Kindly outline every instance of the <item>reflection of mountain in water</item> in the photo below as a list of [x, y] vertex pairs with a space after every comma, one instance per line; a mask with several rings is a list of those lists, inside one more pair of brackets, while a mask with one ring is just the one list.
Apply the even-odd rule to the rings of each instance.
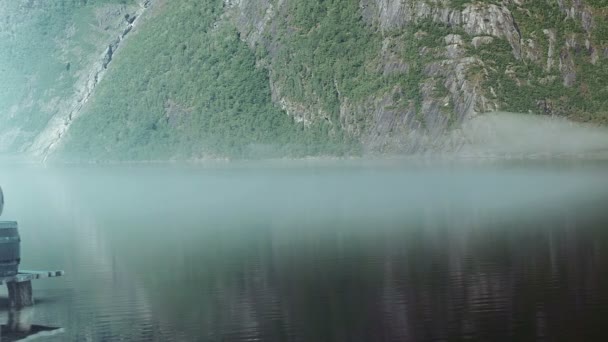
[[460, 221], [458, 216], [443, 215], [444, 222], [438, 222], [438, 216], [430, 216], [411, 228], [393, 229], [379, 227], [372, 233], [339, 228], [340, 221], [326, 233], [304, 225], [298, 233], [269, 222], [266, 227], [257, 227], [248, 239], [219, 231], [206, 235], [207, 243], [181, 245], [186, 254], [171, 256], [156, 266], [164, 269], [179, 264], [181, 270], [171, 282], [159, 278], [154, 281], [160, 292], [171, 295], [156, 298], [157, 306], [162, 307], [173, 327], [213, 339], [237, 340], [241, 339], [323, 341], [420, 341], [470, 338], [485, 340], [495, 340], [505, 336], [515, 339], [547, 339], [596, 340], [604, 334], [602, 321], [608, 306], [608, 254], [608, 233], [601, 230], [605, 217], [593, 222], [590, 211], [576, 209], [564, 211], [552, 220], [544, 218], [518, 218], [490, 221], [481, 216]]
[[[364, 170], [327, 172], [317, 179], [300, 170], [260, 176], [250, 170], [214, 171], [186, 170], [169, 176], [149, 169], [136, 173], [103, 171], [97, 178], [79, 170], [56, 179], [44, 180], [39, 187], [54, 195], [53, 221], [59, 228], [52, 233], [24, 231], [29, 263], [39, 251], [32, 237], [60, 235], [65, 248], [57, 258], [69, 273], [65, 291], [37, 309], [54, 318], [35, 322], [59, 323], [73, 339], [188, 341], [192, 340], [349, 341], [508, 340], [605, 340], [603, 330], [608, 304], [608, 233], [607, 191], [604, 166], [580, 171], [563, 168], [555, 173], [511, 164], [508, 172], [468, 169], [431, 174], [427, 170], [378, 172]], [[100, 193], [99, 181], [109, 188]]]
[[[21, 184], [20, 192], [14, 194], [14, 204], [26, 203], [30, 206], [46, 209], [39, 217], [52, 217], [51, 225], [35, 216], [18, 215], [23, 218], [22, 244], [29, 252], [23, 253], [24, 265], [43, 268], [49, 265], [59, 265], [69, 270], [70, 276], [57, 283], [35, 284], [45, 286], [57, 286], [61, 289], [48, 289], [35, 290], [34, 295], [37, 299], [38, 317], [53, 324], [60, 322], [65, 328], [68, 336], [56, 340], [115, 340], [121, 338], [132, 340], [150, 340], [160, 333], [152, 328], [154, 324], [145, 297], [145, 290], [113, 256], [100, 226], [94, 219], [88, 208], [80, 203], [76, 193], [70, 192], [63, 179], [50, 172], [40, 177], [31, 177], [31, 184]], [[19, 197], [32, 192], [32, 186], [39, 195], [36, 199], [20, 200]], [[58, 253], [66, 253], [58, 262], [49, 260], [48, 256], [56, 257]], [[49, 239], [55, 243], [48, 244]]]

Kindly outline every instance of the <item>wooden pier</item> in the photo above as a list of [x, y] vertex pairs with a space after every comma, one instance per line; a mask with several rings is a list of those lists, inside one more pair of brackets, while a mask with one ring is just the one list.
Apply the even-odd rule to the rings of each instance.
[[20, 270], [16, 275], [4, 277], [0, 277], [0, 285], [6, 284], [8, 289], [9, 299], [8, 297], [9, 306], [13, 308], [20, 308], [34, 305], [34, 300], [31, 281], [33, 280], [45, 278], [59, 277], [65, 275], [64, 271], [32, 271]]
[[[21, 259], [20, 249], [21, 240], [18, 229], [18, 223], [14, 221], [0, 221], [0, 285], [5, 284], [7, 285], [9, 297], [8, 300], [10, 308], [21, 308], [34, 305], [34, 300], [31, 281], [44, 278], [59, 277], [64, 275], [64, 271], [31, 271], [19, 270]], [[0, 186], [0, 215], [2, 214], [4, 203], [4, 194]]]

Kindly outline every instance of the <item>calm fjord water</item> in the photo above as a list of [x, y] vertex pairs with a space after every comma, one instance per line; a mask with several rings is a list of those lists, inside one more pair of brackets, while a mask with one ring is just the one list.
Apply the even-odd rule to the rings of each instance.
[[[123, 166], [46, 168], [28, 165], [1, 165], [0, 179], [8, 201], [2, 218], [19, 220], [22, 240], [22, 269], [66, 269], [67, 277], [34, 282], [37, 305], [22, 314], [34, 324], [63, 327], [63, 332], [47, 339], [54, 341], [156, 340], [161, 341], [354, 341], [533, 340], [596, 341], [608, 339], [605, 323], [608, 312], [608, 163], [585, 161], [428, 162], [416, 161], [348, 162], [291, 162], [268, 164], [229, 164], [213, 166]], [[1, 308], [0, 323], [5, 324], [10, 312]]]

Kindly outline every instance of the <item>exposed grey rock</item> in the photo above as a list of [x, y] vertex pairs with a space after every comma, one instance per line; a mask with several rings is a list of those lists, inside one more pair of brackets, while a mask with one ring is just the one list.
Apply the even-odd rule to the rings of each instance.
[[553, 66], [555, 61], [554, 60], [555, 49], [556, 39], [555, 30], [553, 29], [544, 29], [543, 32], [548, 38], [548, 42], [549, 44], [547, 53], [546, 72], [550, 72]]
[[224, 7], [228, 8], [232, 8], [237, 7], [241, 4], [241, 0], [224, 0]]
[[399, 0], [360, 0], [366, 22], [378, 24], [381, 29], [386, 30], [404, 28], [409, 22], [418, 22], [422, 20], [429, 20], [455, 27], [461, 27], [469, 34], [475, 36], [492, 36], [507, 39], [511, 45], [516, 59], [521, 57], [521, 36], [512, 15], [507, 7], [478, 2], [469, 3], [462, 11], [449, 7], [448, 3], [441, 1]]
[[586, 39], [585, 44], [588, 51], [590, 55], [590, 60], [593, 65], [594, 65], [598, 62], [599, 58], [599, 55], [597, 49], [592, 45], [588, 39]]
[[[487, 72], [473, 81], [468, 79], [469, 70], [475, 65], [485, 72], [483, 62], [477, 58], [466, 56], [466, 43], [459, 34], [451, 34], [444, 37], [445, 48], [436, 50], [423, 47], [420, 54], [442, 59], [425, 66], [425, 74], [429, 77], [428, 81], [420, 85], [421, 98], [418, 107], [413, 103], [403, 103], [400, 94], [403, 90], [398, 87], [382, 94], [370, 94], [367, 99], [349, 99], [342, 96], [337, 82], [336, 88], [341, 106], [339, 122], [332, 122], [330, 115], [323, 110], [319, 99], [304, 104], [285, 96], [279, 84], [271, 82], [272, 100], [298, 122], [308, 125], [321, 119], [339, 126], [351, 135], [361, 139], [367, 150], [381, 152], [393, 151], [410, 152], [436, 147], [432, 142], [452, 125], [456, 125], [480, 112], [496, 110], [500, 107], [496, 100], [479, 93], [480, 83], [487, 76]], [[496, 39], [506, 39], [512, 46], [514, 55], [519, 58], [521, 54], [520, 36], [510, 11], [506, 7], [479, 3], [467, 5], [463, 11], [450, 7], [447, 1], [439, 0], [360, 0], [360, 6], [365, 22], [384, 31], [402, 29], [411, 23], [427, 20], [461, 28], [467, 33], [474, 36], [473, 43], [476, 47], [491, 43]], [[269, 61], [264, 62], [272, 76], [272, 59], [281, 49], [280, 42], [265, 40], [264, 33], [273, 37], [273, 17], [281, 15], [290, 15], [281, 11], [283, 4], [291, 0], [272, 2], [268, 0], [225, 0], [226, 14], [236, 25], [243, 40], [253, 47], [261, 43], [267, 47], [270, 57]], [[378, 54], [378, 71], [386, 76], [394, 74], [408, 74], [411, 65], [399, 55], [408, 42], [401, 37], [390, 34], [385, 36]], [[445, 87], [448, 91], [446, 96], [437, 98], [436, 87]], [[424, 32], [416, 32], [415, 36], [420, 39]]]
[[114, 52], [118, 47], [120, 43], [120, 39], [118, 39], [109, 44], [108, 47], [104, 53], [102, 61], [102, 67], [107, 70], [108, 65], [111, 63]]
[[564, 47], [560, 52], [559, 61], [559, 69], [562, 75], [563, 81], [564, 86], [569, 87], [573, 86], [576, 80], [576, 68], [574, 60], [572, 55], [568, 47]]
[[477, 36], [479, 37], [474, 37], [471, 42], [471, 43], [476, 49], [484, 45], [486, 45], [491, 44], [494, 40], [494, 38], [490, 36]]
[[[133, 15], [136, 19], [130, 24], [125, 21], [122, 22], [127, 26], [120, 30], [121, 34], [110, 42], [105, 50], [98, 59], [92, 62], [88, 71], [82, 75], [77, 81], [75, 85], [76, 92], [73, 96], [58, 104], [56, 113], [50, 120], [45, 128], [35, 139], [33, 143], [29, 148], [30, 152], [45, 159], [61, 144], [66, 133], [70, 128], [75, 119], [78, 118], [83, 108], [92, 96], [96, 87], [103, 78], [115, 55], [119, 50], [124, 39], [140, 19], [145, 10], [151, 6], [152, 0], [140, 1], [140, 9]], [[113, 15], [123, 17], [124, 12], [120, 11], [116, 11]]]
[[270, 0], [224, 0], [224, 4], [229, 9], [233, 9], [226, 12], [234, 21], [241, 35], [241, 39], [248, 43], [249, 47], [253, 47], [260, 42], [265, 31], [273, 18], [277, 13], [275, 7]]
[[589, 34], [592, 30], [594, 26], [593, 17], [591, 12], [591, 8], [581, 0], [574, 0], [570, 2], [570, 7], [566, 7], [566, 5], [563, 0], [560, 0], [559, 3], [560, 9], [565, 13], [567, 18], [574, 20], [581, 23], [583, 29]]
[[522, 40], [522, 50], [523, 58], [530, 61], [537, 63], [541, 60], [542, 55], [545, 51], [542, 51], [538, 45], [535, 40], [529, 38]]
[[127, 37], [125, 36], [130, 33], [133, 28], [133, 25], [129, 25], [126, 29], [124, 29], [121, 35], [121, 38]]
[[391, 37], [386, 37], [383, 42], [382, 47], [379, 67], [382, 72], [384, 76], [395, 74], [406, 74], [409, 70], [409, 64], [400, 57], [398, 52], [403, 49], [405, 42], [397, 38]]
[[306, 126], [309, 126], [313, 121], [323, 120], [330, 121], [330, 115], [321, 109], [320, 103], [310, 103], [304, 104], [293, 100], [282, 94], [282, 89], [274, 83], [270, 82], [271, 90], [272, 101], [275, 103], [298, 123], [302, 123]]
[[463, 57], [465, 53], [461, 46], [456, 44], [453, 44], [446, 46], [446, 52], [444, 56], [449, 59], [455, 59]]
[[420, 140], [423, 133], [423, 124], [416, 115], [416, 111], [413, 103], [402, 103], [397, 100], [398, 95], [403, 92], [401, 88], [397, 87], [381, 96], [370, 97], [362, 103], [354, 103], [349, 99], [344, 99], [340, 109], [340, 119], [347, 132], [355, 136], [359, 136], [367, 152], [386, 153], [407, 151], [412, 152], [422, 147]]
[[446, 36], [445, 35], [444, 40], [445, 44], [448, 45], [454, 44], [461, 45], [464, 43], [462, 39], [462, 36], [457, 34], [450, 34]]
[[448, 2], [439, 0], [431, 0], [427, 1], [415, 0], [360, 0], [360, 6], [362, 9], [364, 19], [371, 24], [376, 24], [383, 30], [400, 29], [412, 22], [418, 22], [422, 20], [430, 20], [435, 22], [439, 22], [453, 26], [459, 26], [462, 20], [460, 10], [449, 7]]
[[137, 17], [136, 15], [132, 16], [130, 16], [127, 14], [126, 20], [128, 24], [133, 24]]
[[[522, 37], [514, 18], [507, 5], [522, 4], [524, 0], [504, 0], [500, 5], [481, 2], [471, 2], [462, 9], [452, 8], [448, 0], [359, 0], [364, 21], [384, 34], [381, 50], [377, 51], [377, 71], [385, 76], [410, 73], [410, 62], [404, 59], [400, 53], [408, 42], [393, 34], [394, 30], [404, 29], [410, 24], [430, 21], [447, 25], [467, 34], [466, 42], [460, 34], [448, 34], [443, 38], [444, 47], [423, 47], [420, 52], [432, 61], [423, 66], [425, 78], [419, 86], [420, 101], [405, 100], [406, 90], [399, 86], [373, 94], [364, 99], [353, 99], [344, 97], [336, 80], [335, 85], [340, 104], [338, 121], [322, 109], [321, 100], [313, 98], [307, 103], [301, 103], [287, 96], [279, 83], [271, 82], [272, 100], [289, 115], [306, 126], [324, 120], [360, 139], [368, 151], [383, 152], [413, 152], [458, 145], [455, 140], [440, 139], [445, 132], [482, 113], [501, 109], [495, 89], [482, 89], [483, 82], [489, 77], [488, 68], [480, 58], [468, 55], [468, 44], [477, 49], [503, 38], [509, 43], [515, 58], [541, 64], [545, 53], [542, 49], [542, 37]], [[284, 4], [294, 0], [224, 0], [225, 13], [216, 25], [231, 20], [236, 26], [242, 39], [253, 49], [260, 43], [270, 54], [266, 61], [258, 61], [259, 66], [267, 67], [272, 77], [272, 60], [281, 50], [281, 43], [273, 40], [276, 17], [288, 16]], [[130, 33], [142, 13], [138, 12], [128, 17], [120, 38], [110, 44], [100, 60], [91, 68], [92, 72], [79, 83], [80, 92], [69, 108], [60, 110], [68, 115], [59, 115], [49, 126], [48, 134], [35, 145], [46, 153], [54, 148], [89, 99], [121, 45], [122, 38]], [[546, 71], [550, 72], [555, 65], [556, 51], [559, 51], [559, 68], [565, 85], [571, 86], [577, 81], [572, 51], [584, 46], [574, 37], [570, 37], [561, 51], [556, 45], [556, 34], [552, 28], [543, 31], [548, 40]], [[586, 30], [593, 27], [593, 19], [582, 1], [578, 0], [569, 8], [565, 8], [564, 1], [558, 0], [566, 15], [581, 21]], [[165, 120], [173, 127], [182, 125], [189, 114], [188, 110], [175, 103], [167, 103], [165, 107]], [[537, 104], [545, 112], [552, 111], [552, 102], [541, 98]], [[585, 48], [593, 55], [593, 45], [585, 41]], [[141, 1], [142, 8], [149, 7], [149, 1]], [[420, 38], [425, 32], [417, 32], [415, 36]], [[608, 59], [608, 47], [602, 53]]]
[[510, 44], [513, 50], [513, 53], [516, 58], [521, 58], [521, 35], [509, 10], [505, 7], [500, 7], [494, 4], [474, 3], [466, 6], [462, 13], [462, 24], [464, 29], [468, 34], [476, 36], [492, 36], [506, 39]]
[[581, 19], [582, 25], [585, 30], [588, 33], [590, 33], [594, 25], [593, 21], [593, 17], [589, 9], [585, 8], [581, 13]]
[[454, 34], [450, 34], [443, 38], [446, 44], [446, 51], [445, 58], [452, 59], [462, 58], [465, 54], [463, 47], [464, 43], [461, 36]]

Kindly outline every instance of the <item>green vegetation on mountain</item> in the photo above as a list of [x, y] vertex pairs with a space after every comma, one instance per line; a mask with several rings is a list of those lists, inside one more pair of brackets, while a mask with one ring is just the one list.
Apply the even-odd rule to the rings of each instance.
[[[439, 138], [474, 114], [497, 110], [551, 115], [600, 124], [608, 124], [608, 3], [604, 0], [507, 2], [492, 0], [475, 1], [385, 0], [248, 0], [170, 1], [152, 0], [0, 1], [0, 74], [6, 82], [0, 90], [0, 150], [31, 150], [44, 155], [54, 153], [72, 159], [125, 160], [290, 157], [405, 152], [444, 147]], [[125, 23], [149, 6], [149, 10], [134, 28]], [[109, 61], [100, 74], [90, 71], [103, 57]], [[112, 50], [118, 36], [120, 49]]]
[[364, 97], [390, 82], [382, 76], [375, 66], [371, 64], [381, 46], [381, 38], [367, 27], [361, 19], [357, 2], [349, 1], [343, 3], [331, 2], [303, 1], [299, 2], [290, 2], [285, 10], [291, 16], [279, 22], [278, 34], [282, 47], [273, 66], [274, 81], [283, 85], [284, 95], [296, 101], [305, 103], [319, 99], [323, 110], [330, 114], [331, 118], [337, 121], [340, 108], [340, 96], [351, 98]]
[[[580, 20], [567, 17], [559, 8], [557, 2], [547, 1], [528, 2], [524, 10], [511, 5], [511, 10], [522, 34], [522, 41], [532, 40], [541, 46], [543, 53], [539, 61], [519, 61], [514, 58], [511, 48], [504, 40], [497, 40], [492, 44], [484, 47], [479, 54], [491, 67], [491, 73], [485, 85], [496, 90], [504, 104], [502, 109], [513, 112], [529, 112], [544, 114], [554, 114], [584, 121], [608, 124], [608, 58], [600, 57], [592, 63], [594, 49], [585, 45], [586, 38], [597, 47], [608, 47], [608, 22], [600, 16], [596, 19], [589, 35], [583, 28]], [[573, 58], [570, 73], [575, 80], [567, 86], [559, 69], [560, 57], [567, 63], [569, 57]], [[542, 31], [550, 29], [555, 33], [555, 63], [549, 68], [546, 61], [550, 42], [547, 33]], [[586, 1], [596, 12], [608, 13], [608, 2], [604, 0]], [[569, 49], [564, 47], [568, 39], [574, 44]]]
[[0, 4], [0, 49], [0, 76], [4, 83], [0, 91], [0, 120], [3, 135], [10, 129], [17, 129], [23, 133], [12, 143], [12, 148], [18, 148], [29, 141], [44, 128], [51, 117], [57, 113], [59, 100], [73, 96], [75, 84], [80, 74], [88, 68], [92, 57], [96, 57], [106, 46], [108, 40], [114, 36], [113, 28], [122, 18], [110, 17], [107, 13], [135, 7], [135, 0], [90, 0], [16, 1], [2, 0]]
[[217, 22], [222, 12], [222, 0], [200, 2], [191, 0], [167, 3], [164, 11], [149, 21], [133, 40], [116, 57], [112, 69], [99, 87], [84, 116], [72, 126], [64, 153], [73, 157], [94, 155], [100, 158], [141, 159], [165, 158], [245, 157], [249, 158], [354, 153], [358, 147], [337, 129], [330, 132], [330, 126], [323, 121], [306, 128], [272, 104], [268, 76], [265, 70], [256, 68], [255, 54], [239, 38], [239, 32], [228, 22]]

